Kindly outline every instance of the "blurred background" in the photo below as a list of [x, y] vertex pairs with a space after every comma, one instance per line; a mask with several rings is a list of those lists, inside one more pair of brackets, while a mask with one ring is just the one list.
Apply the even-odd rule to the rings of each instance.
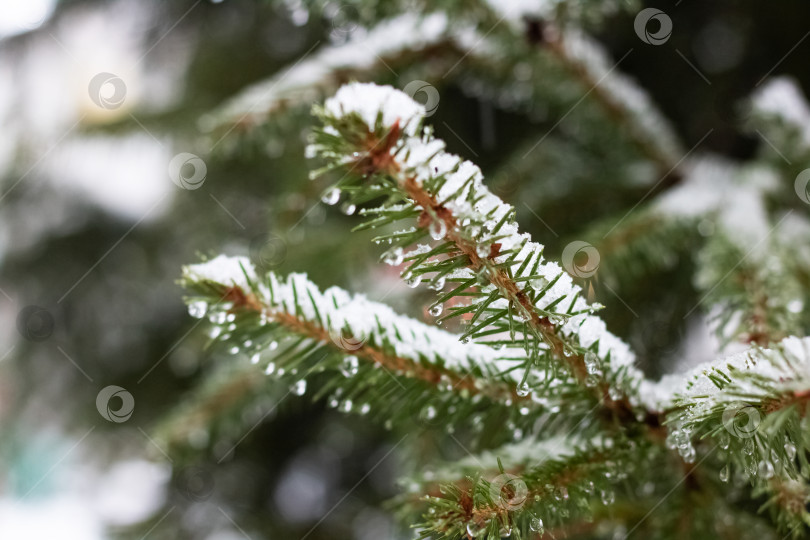
[[[209, 0], [0, 0], [0, 455], [0, 538], [54, 538], [85, 540], [113, 538], [339, 538], [365, 540], [411, 536], [380, 503], [398, 492], [397, 477], [416, 455], [404, 447], [391, 451], [400, 437], [358, 416], [341, 415], [322, 401], [291, 397], [279, 402], [272, 386], [261, 390], [251, 406], [216, 431], [188, 430], [185, 452], [172, 452], [153, 436], [157, 425], [188, 396], [210, 367], [239, 359], [207, 346], [206, 329], [187, 313], [177, 281], [182, 265], [219, 253], [253, 255], [278, 272], [305, 271], [320, 286], [338, 285], [380, 299], [413, 316], [428, 320], [420, 308], [433, 293], [408, 289], [388, 265], [379, 265], [371, 234], [348, 234], [355, 220], [319, 202], [324, 185], [309, 181], [304, 149], [311, 122], [308, 112], [283, 116], [260, 138], [206, 132], [210, 111], [249, 84], [280, 72], [318, 47], [344, 40], [363, 25], [346, 22], [376, 9], [376, 2], [325, 3], [321, 13], [306, 11], [294, 1]], [[794, 75], [807, 91], [810, 5], [800, 0], [780, 1], [778, 8], [760, 1], [655, 2], [672, 17], [675, 31], [666, 49], [645, 48], [634, 35], [632, 14], [616, 14], [596, 33], [616, 58], [635, 48], [621, 67], [648, 90], [689, 148], [713, 127], [705, 148], [733, 158], [747, 158], [764, 142], [738, 129], [745, 110], [734, 107], [766, 73]], [[501, 168], [519, 136], [546, 133], [559, 117], [520, 114], [470, 91], [463, 78], [441, 89], [441, 103], [431, 122], [452, 151], [475, 160], [492, 179], [494, 192], [517, 206], [520, 224], [555, 257], [586, 221], [634, 203], [639, 193], [617, 192], [596, 177], [584, 192], [574, 178], [555, 178], [542, 169], [514, 172]], [[665, 292], [689, 278], [690, 260], [682, 260], [622, 294], [622, 304], [606, 296], [608, 327], [632, 344], [652, 377], [671, 371], [683, 336], [691, 332], [689, 363], [710, 359], [713, 347], [699, 315], [680, 317], [698, 298]], [[173, 183], [169, 170], [189, 161], [173, 159], [183, 153], [198, 155], [205, 172], [200, 185], [186, 190]], [[542, 211], [544, 224], [532, 216], [532, 206], [550, 193], [562, 203]], [[453, 459], [466, 453], [451, 446], [419, 449]], [[112, 417], [96, 400], [104, 393], [126, 417]], [[567, 141], [572, 126], [548, 139]], [[423, 78], [417, 68], [405, 77]]]

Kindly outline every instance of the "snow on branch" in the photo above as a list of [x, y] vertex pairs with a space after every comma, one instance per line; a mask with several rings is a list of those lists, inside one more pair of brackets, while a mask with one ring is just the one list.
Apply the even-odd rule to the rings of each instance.
[[[349, 170], [323, 199], [330, 204], [338, 203], [341, 191], [347, 194], [349, 206], [378, 197], [388, 196], [383, 206], [363, 212], [373, 217], [365, 226], [378, 227], [403, 219], [416, 218], [416, 227], [377, 239], [395, 244], [384, 258], [411, 264], [403, 275], [414, 286], [430, 273], [434, 288], [443, 289], [447, 280], [458, 284], [454, 290], [441, 296], [432, 313], [442, 313], [442, 302], [462, 293], [473, 300], [464, 307], [450, 309], [449, 317], [474, 312], [462, 339], [492, 336], [500, 332], [523, 337], [501, 343], [505, 345], [517, 341], [536, 359], [553, 360], [554, 368], [565, 366], [574, 377], [594, 390], [610, 405], [632, 397], [641, 375], [633, 365], [634, 356], [626, 344], [605, 329], [604, 322], [592, 313], [599, 306], [590, 306], [583, 297], [581, 289], [559, 265], [542, 258], [543, 247], [518, 230], [513, 208], [490, 192], [482, 183], [483, 177], [477, 165], [444, 151], [444, 142], [433, 137], [430, 128], [421, 129], [425, 109], [402, 92], [386, 86], [354, 83], [342, 87], [319, 111], [324, 125], [307, 151], [328, 161], [327, 168], [314, 172], [314, 177], [336, 167]], [[402, 250], [428, 236], [438, 245], [421, 244], [406, 254]], [[525, 380], [519, 390], [529, 392]]]
[[669, 122], [657, 108], [646, 91], [617, 69], [616, 62], [610, 58], [602, 45], [579, 29], [569, 26], [559, 29], [551, 27], [546, 31], [549, 50], [571, 75], [583, 85], [586, 91], [616, 123], [625, 128], [631, 142], [646, 156], [656, 164], [660, 175], [676, 174], [684, 152], [678, 138]]
[[750, 105], [753, 118], [765, 123], [765, 127], [771, 127], [768, 132], [777, 139], [770, 143], [775, 145], [784, 152], [788, 147], [805, 154], [810, 148], [810, 108], [796, 80], [787, 76], [771, 78], [752, 96]]
[[271, 78], [256, 83], [242, 91], [202, 121], [203, 127], [208, 130], [231, 125], [248, 126], [257, 125], [267, 120], [272, 113], [280, 109], [310, 104], [324, 95], [332, 92], [342, 83], [354, 78], [366, 78], [383, 69], [387, 73], [391, 66], [398, 66], [402, 61], [401, 57], [433, 49], [445, 53], [468, 49], [471, 44], [471, 32], [449, 27], [446, 13], [439, 12], [426, 15], [407, 13], [379, 23], [369, 30], [354, 32], [346, 43], [327, 46]]
[[[499, 538], [510, 536], [522, 538], [543, 537], [544, 533], [563, 529], [572, 522], [593, 520], [593, 502], [598, 501], [607, 508], [617, 501], [617, 483], [642, 460], [650, 463], [650, 454], [657, 452], [645, 444], [638, 446], [612, 441], [578, 441], [559, 439], [550, 439], [533, 445], [510, 445], [481, 455], [474, 460], [477, 465], [466, 461], [450, 466], [455, 475], [464, 474], [465, 469], [470, 473], [464, 477], [457, 477], [450, 483], [439, 475], [449, 475], [447, 471], [438, 471], [441, 487], [432, 489], [424, 499], [429, 508], [418, 527], [438, 538]], [[487, 471], [480, 471], [483, 466], [492, 467]]]
[[713, 437], [725, 451], [733, 447], [726, 455], [731, 459], [738, 459], [738, 464], [747, 476], [768, 480], [781, 468], [796, 471], [797, 447], [803, 456], [806, 442], [802, 432], [806, 427], [803, 422], [810, 404], [810, 339], [791, 336], [767, 349], [756, 347], [720, 360], [698, 366], [686, 374], [666, 376], [658, 383], [642, 385], [642, 393], [650, 407], [669, 410], [667, 421], [670, 427], [669, 446], [678, 450], [687, 461], [695, 461], [694, 441], [709, 436]]
[[[347, 376], [335, 378], [336, 398], [342, 398], [344, 411], [363, 400], [373, 407], [381, 400], [400, 407], [403, 401], [390, 397], [401, 394], [410, 413], [415, 406], [428, 423], [450, 423], [457, 417], [464, 422], [487, 412], [501, 414], [505, 408], [514, 432], [508, 434], [518, 439], [535, 427], [537, 417], [564, 398], [576, 409], [570, 397], [553, 390], [531, 399], [515, 390], [523, 372], [514, 369], [525, 364], [526, 358], [518, 352], [500, 352], [486, 345], [459, 343], [458, 336], [397, 314], [387, 306], [333, 287], [322, 292], [302, 274], [291, 274], [285, 280], [272, 273], [259, 277], [246, 258], [220, 256], [212, 260], [184, 268], [183, 283], [195, 295], [189, 298], [190, 312], [199, 317], [207, 316], [215, 325], [213, 335], [233, 348], [232, 352], [246, 351], [257, 362], [264, 351], [277, 351], [265, 368], [266, 373], [296, 375], [295, 394], [306, 391], [305, 373], [329, 369]], [[540, 385], [545, 373], [532, 369], [528, 377], [532, 385]], [[588, 410], [583, 403], [583, 415]]]

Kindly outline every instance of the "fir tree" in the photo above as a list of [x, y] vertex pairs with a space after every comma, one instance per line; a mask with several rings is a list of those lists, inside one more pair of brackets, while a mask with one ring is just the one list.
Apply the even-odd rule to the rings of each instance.
[[[277, 275], [257, 257], [218, 256], [185, 267], [182, 277], [191, 315], [210, 320], [212, 344], [234, 353], [245, 352], [251, 361], [223, 367], [161, 426], [158, 439], [179, 454], [193, 429], [227, 424], [255, 400], [268, 380], [281, 381], [292, 395], [322, 399], [343, 412], [365, 416], [404, 437], [458, 440], [477, 454], [455, 462], [423, 463], [405, 475], [402, 493], [389, 505], [421, 538], [627, 538], [802, 537], [808, 533], [810, 344], [807, 334], [808, 190], [808, 111], [794, 83], [785, 79], [768, 80], [749, 100], [748, 127], [774, 143], [748, 162], [738, 163], [684, 146], [645, 92], [626, 77], [587, 31], [620, 3], [573, 1], [555, 3], [449, 2], [416, 16], [401, 2], [382, 2], [357, 14], [373, 27], [314, 52], [274, 79], [256, 84], [204, 119], [213, 136], [246, 144], [281, 129], [275, 119], [300, 115], [314, 99], [316, 124], [306, 151], [325, 204], [357, 218], [356, 231], [372, 231], [381, 262], [395, 268], [410, 287], [434, 290], [424, 324], [336, 286], [322, 291], [303, 274]], [[585, 184], [600, 190], [646, 188], [641, 199], [581, 228], [557, 257], [517, 226], [517, 209], [492, 193], [476, 164], [449, 153], [429, 122], [439, 87], [452, 81], [508, 109], [533, 117], [545, 109], [579, 121], [576, 143], [527, 139], [502, 166], [508, 176], [531, 170], [575, 182], [574, 159], [556, 160], [555, 152], [568, 152], [607, 177], [631, 177], [614, 186], [590, 177]], [[641, 279], [692, 255], [691, 277], [703, 310], [722, 349], [716, 361], [656, 380], [643, 374], [631, 346], [607, 329], [594, 296], [615, 303]], [[408, 88], [387, 71], [406, 70], [418, 60], [430, 62], [439, 75]], [[540, 216], [562, 203], [557, 194], [540, 192], [530, 210]], [[666, 38], [666, 22], [651, 35], [641, 19], [639, 38], [648, 42]]]

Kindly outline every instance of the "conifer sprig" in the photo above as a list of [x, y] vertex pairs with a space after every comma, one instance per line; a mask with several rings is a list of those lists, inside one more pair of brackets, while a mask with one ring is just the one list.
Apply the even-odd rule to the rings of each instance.
[[[599, 306], [589, 306], [580, 289], [558, 264], [543, 260], [543, 247], [517, 231], [513, 208], [494, 195], [483, 185], [481, 172], [475, 165], [443, 151], [444, 143], [433, 137], [429, 128], [421, 128], [425, 110], [408, 96], [389, 87], [355, 83], [344, 87], [317, 112], [323, 123], [308, 151], [328, 161], [327, 167], [314, 173], [315, 177], [336, 168], [347, 172], [325, 196], [325, 202], [337, 203], [341, 191], [348, 196], [344, 204], [352, 207], [370, 200], [384, 198], [383, 205], [362, 212], [373, 217], [362, 226], [377, 228], [405, 219], [415, 221], [416, 227], [382, 235], [376, 240], [393, 244], [385, 259], [410, 262], [402, 277], [417, 283], [430, 273], [434, 288], [442, 289], [446, 281], [453, 281], [453, 289], [440, 295], [433, 307], [441, 313], [445, 301], [462, 294], [469, 300], [461, 307], [451, 307], [446, 317], [472, 313], [463, 339], [481, 339], [500, 334], [511, 336], [507, 343], [524, 347], [535, 363], [555, 373], [560, 367], [589, 389], [609, 407], [628, 414], [640, 376], [628, 347], [605, 329], [603, 321], [592, 314]], [[402, 250], [429, 237], [435, 244], [420, 244], [406, 255]], [[519, 390], [526, 394], [530, 389], [524, 385]]]
[[[310, 375], [328, 370], [333, 373], [321, 390], [340, 402], [342, 410], [355, 410], [392, 421], [392, 417], [420, 416], [423, 424], [471, 424], [483, 424], [488, 417], [497, 417], [513, 426], [515, 433], [505, 431], [500, 437], [512, 438], [541, 429], [558, 429], [574, 426], [583, 431], [593, 422], [585, 417], [592, 407], [564, 385], [549, 384], [549, 391], [532, 399], [515, 389], [525, 375], [526, 358], [520, 350], [498, 351], [484, 344], [458, 344], [457, 336], [397, 314], [388, 307], [334, 287], [322, 292], [302, 274], [292, 274], [284, 281], [272, 273], [259, 277], [248, 259], [220, 256], [210, 261], [185, 267], [183, 283], [193, 295], [188, 298], [190, 309], [198, 316], [207, 316], [215, 325], [212, 335], [232, 352], [247, 352], [265, 373], [292, 379], [294, 393], [303, 393]], [[530, 368], [527, 380], [536, 387], [547, 374]], [[549, 413], [565, 401], [572, 416], [565, 419]], [[270, 359], [260, 356], [270, 350]], [[223, 386], [235, 382], [225, 378]]]

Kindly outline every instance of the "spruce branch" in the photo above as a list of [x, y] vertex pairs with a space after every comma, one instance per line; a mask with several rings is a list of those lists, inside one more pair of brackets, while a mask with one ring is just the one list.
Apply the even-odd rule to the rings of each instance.
[[415, 220], [417, 227], [377, 238], [395, 244], [389, 254], [400, 260], [403, 248], [428, 236], [440, 243], [434, 247], [421, 244], [406, 257], [410, 264], [403, 277], [418, 281], [429, 272], [439, 284], [447, 275], [462, 285], [439, 298], [435, 306], [462, 292], [474, 298], [467, 308], [452, 310], [449, 316], [475, 312], [463, 337], [482, 338], [499, 331], [519, 336], [528, 355], [564, 369], [582, 385], [587, 387], [610, 408], [625, 414], [631, 411], [634, 388], [640, 377], [628, 347], [604, 328], [604, 323], [592, 314], [596, 307], [587, 304], [578, 285], [556, 263], [544, 261], [541, 246], [518, 232], [513, 208], [496, 197], [483, 184], [479, 168], [443, 151], [443, 142], [433, 137], [429, 128], [421, 129], [425, 109], [408, 96], [389, 87], [356, 83], [345, 86], [317, 112], [323, 123], [308, 151], [326, 160], [328, 166], [314, 173], [314, 177], [336, 168], [347, 172], [324, 199], [336, 203], [340, 189], [349, 196], [346, 204], [354, 205], [376, 198], [386, 198], [382, 206], [363, 212], [374, 217], [362, 227], [379, 227], [402, 219]]
[[[365, 404], [374, 409], [374, 414], [388, 421], [413, 414], [427, 415], [428, 423], [447, 425], [468, 422], [473, 418], [498, 417], [514, 426], [521, 434], [546, 427], [579, 425], [582, 430], [590, 424], [585, 418], [590, 407], [563, 387], [553, 388], [540, 399], [531, 399], [515, 390], [522, 377], [526, 358], [518, 353], [503, 354], [486, 345], [458, 343], [457, 336], [396, 314], [388, 307], [333, 287], [322, 292], [301, 274], [293, 274], [283, 281], [272, 273], [259, 278], [250, 262], [243, 258], [221, 256], [207, 262], [185, 267], [182, 282], [193, 295], [188, 298], [190, 309], [200, 316], [207, 315], [215, 325], [213, 335], [235, 351], [244, 350], [259, 364], [261, 354], [269, 350], [272, 354], [267, 366], [259, 365], [253, 375], [258, 376], [260, 366], [269, 374], [295, 376], [294, 389], [298, 389], [307, 375], [327, 370], [334, 374], [324, 387], [324, 392], [333, 391], [345, 410], [352, 410], [352, 401], [362, 413]], [[572, 408], [573, 418], [569, 421], [544, 413], [562, 401]], [[531, 369], [528, 379], [534, 385], [541, 385], [544, 372]], [[500, 433], [499, 437], [512, 437], [513, 433]]]
[[[548, 530], [556, 530], [575, 523], [593, 520], [592, 502], [599, 501], [606, 506], [614, 504], [619, 483], [636, 468], [643, 452], [645, 463], [650, 463], [650, 451], [656, 451], [643, 444], [641, 449], [622, 441], [578, 441], [551, 439], [531, 446], [515, 445], [476, 457], [477, 469], [468, 459], [466, 465], [476, 471], [449, 484], [444, 480], [437, 490], [441, 495], [428, 495], [423, 499], [428, 508], [418, 526], [423, 537], [448, 538], [499, 538], [510, 535], [515, 538], [540, 537]], [[491, 470], [480, 470], [480, 463], [490, 464]], [[452, 466], [457, 475], [464, 467]], [[429, 494], [438, 488], [424, 488]]]
[[280, 111], [310, 104], [333, 92], [341, 85], [354, 79], [367, 80], [388, 76], [389, 71], [406, 66], [418, 57], [446, 58], [448, 62], [462, 56], [470, 41], [462, 29], [450, 28], [447, 14], [440, 12], [422, 15], [410, 11], [380, 22], [368, 31], [353, 33], [346, 42], [322, 47], [311, 55], [279, 73], [248, 87], [201, 120], [203, 127], [209, 131], [233, 128], [242, 130], [260, 126]]
[[558, 27], [551, 23], [543, 23], [543, 42], [550, 53], [582, 86], [582, 95], [590, 96], [613, 122], [623, 127], [629, 141], [654, 164], [662, 181], [656, 190], [660, 190], [679, 181], [682, 174], [679, 167], [684, 152], [670, 124], [654, 105], [648, 94], [628, 78], [615, 70], [615, 62], [611, 61], [601, 45], [581, 30], [572, 26]]
[[695, 461], [695, 442], [710, 436], [719, 446], [726, 462], [720, 474], [722, 481], [727, 482], [733, 473], [752, 483], [756, 490], [768, 491], [780, 485], [773, 479], [778, 476], [807, 483], [810, 473], [807, 458], [807, 413], [810, 408], [810, 338], [789, 337], [770, 349], [754, 348], [712, 364], [698, 367], [688, 377], [674, 376], [659, 383], [656, 389], [657, 395], [672, 395], [672, 407], [667, 419], [671, 431], [667, 442], [670, 448], [677, 449], [687, 461]]

